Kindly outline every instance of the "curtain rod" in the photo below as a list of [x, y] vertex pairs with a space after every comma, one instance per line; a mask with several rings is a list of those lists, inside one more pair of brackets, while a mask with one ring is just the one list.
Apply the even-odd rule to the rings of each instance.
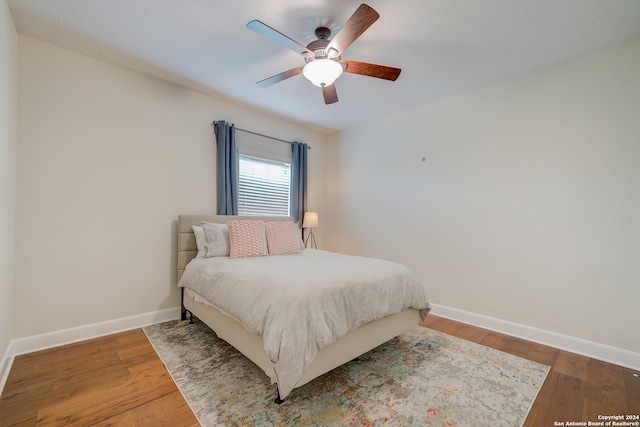
[[[252, 131], [244, 129], [237, 127], [235, 127], [236, 130], [262, 137], [269, 139], [275, 140], [280, 142], [287, 143], [291, 145], [293, 142], [267, 135]], [[213, 120], [212, 125], [212, 126], [217, 124], [218, 122]], [[309, 146], [306, 147], [310, 150], [312, 148]]]

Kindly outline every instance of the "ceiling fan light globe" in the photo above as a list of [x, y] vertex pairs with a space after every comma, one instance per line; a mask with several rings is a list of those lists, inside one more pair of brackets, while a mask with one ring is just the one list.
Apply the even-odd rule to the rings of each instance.
[[336, 79], [340, 77], [343, 71], [343, 66], [336, 61], [329, 59], [318, 59], [305, 64], [303, 71], [303, 75], [316, 86], [323, 87], [332, 85]]

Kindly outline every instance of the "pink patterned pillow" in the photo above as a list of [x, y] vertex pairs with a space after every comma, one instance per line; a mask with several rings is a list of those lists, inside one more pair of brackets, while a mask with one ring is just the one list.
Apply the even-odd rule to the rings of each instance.
[[227, 223], [230, 241], [230, 258], [238, 258], [268, 256], [265, 226], [263, 221], [244, 220], [234, 220]]
[[300, 232], [297, 227], [293, 222], [286, 221], [280, 222], [275, 221], [273, 222], [266, 222], [265, 225], [269, 255], [280, 255], [297, 254], [301, 252], [300, 243]]

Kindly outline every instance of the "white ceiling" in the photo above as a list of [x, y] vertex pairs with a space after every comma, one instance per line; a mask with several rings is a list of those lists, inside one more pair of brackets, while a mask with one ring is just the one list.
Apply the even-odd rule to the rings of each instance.
[[336, 33], [362, 1], [342, 0], [103, 0], [7, 0], [18, 32], [71, 50], [223, 98], [269, 111], [294, 121], [327, 131], [342, 129], [547, 66], [640, 36], [640, 0], [368, 0], [368, 4], [382, 15], [341, 57], [347, 59], [402, 68], [401, 76], [394, 82], [345, 73], [336, 83], [339, 103], [324, 105], [321, 90], [299, 75], [264, 89], [256, 85], [257, 81], [303, 64], [303, 57], [244, 27], [250, 20], [258, 19], [304, 45], [315, 40], [314, 29], [323, 24]]

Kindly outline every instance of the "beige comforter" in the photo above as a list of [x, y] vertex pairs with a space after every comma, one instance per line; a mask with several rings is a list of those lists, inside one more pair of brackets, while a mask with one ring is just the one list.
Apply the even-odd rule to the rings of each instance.
[[397, 263], [370, 258], [343, 255], [319, 250], [304, 250], [301, 254], [252, 258], [230, 259], [226, 257], [195, 258], [187, 266], [178, 285], [190, 289], [208, 301], [213, 306], [240, 322], [250, 331], [261, 336], [266, 352], [274, 363], [280, 397], [285, 398], [300, 380], [319, 350], [362, 325], [409, 308], [419, 309], [425, 318], [430, 308], [423, 287], [409, 269]]

